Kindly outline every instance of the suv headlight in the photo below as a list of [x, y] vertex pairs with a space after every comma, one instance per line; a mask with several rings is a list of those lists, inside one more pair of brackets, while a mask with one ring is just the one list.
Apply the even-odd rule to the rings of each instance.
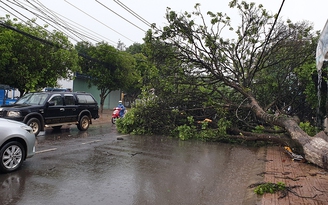
[[22, 114], [18, 111], [8, 111], [7, 114], [8, 117], [20, 117], [21, 115]]

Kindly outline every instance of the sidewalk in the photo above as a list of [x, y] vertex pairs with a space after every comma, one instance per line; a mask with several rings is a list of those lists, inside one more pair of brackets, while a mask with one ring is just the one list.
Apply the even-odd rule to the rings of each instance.
[[297, 187], [290, 190], [293, 192], [288, 192], [285, 197], [281, 198], [281, 193], [271, 194], [264, 194], [262, 198], [262, 205], [328, 205], [328, 172], [323, 169], [317, 167], [313, 165], [292, 160], [285, 152], [283, 147], [267, 147], [266, 166], [264, 174], [264, 181], [276, 183], [281, 182], [285, 183], [285, 185], [290, 187], [297, 186]]

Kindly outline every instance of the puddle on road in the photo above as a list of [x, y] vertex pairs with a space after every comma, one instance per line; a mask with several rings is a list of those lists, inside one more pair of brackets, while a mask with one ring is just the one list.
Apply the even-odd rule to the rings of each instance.
[[[227, 144], [198, 142], [192, 141], [181, 141], [167, 137], [155, 136], [123, 136], [123, 140], [103, 141], [96, 143], [79, 145], [84, 147], [83, 151], [77, 149], [67, 150], [61, 154], [44, 153], [31, 159], [28, 165], [17, 173], [26, 188], [21, 188], [10, 194], [1, 195], [0, 199], [4, 197], [15, 197], [15, 204], [134, 204], [226, 204], [242, 204], [250, 191], [247, 187], [252, 179], [261, 171], [256, 172], [256, 167], [265, 163], [259, 159], [259, 148], [250, 148]], [[109, 132], [111, 128], [104, 128], [104, 131], [93, 134], [107, 136], [105, 132]], [[45, 146], [52, 136], [46, 134], [44, 139]], [[69, 134], [74, 137], [74, 132], [70, 131]], [[89, 150], [84, 148], [90, 146]], [[0, 176], [0, 180], [5, 177]]]

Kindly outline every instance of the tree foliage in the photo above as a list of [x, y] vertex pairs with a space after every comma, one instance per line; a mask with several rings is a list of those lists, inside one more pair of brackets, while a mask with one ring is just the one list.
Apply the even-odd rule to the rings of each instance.
[[[294, 23], [290, 21], [284, 22], [276, 18], [276, 15], [272, 15], [260, 5], [256, 7], [255, 3], [250, 3], [234, 1], [230, 6], [238, 8], [242, 21], [236, 30], [230, 27], [230, 18], [226, 14], [207, 12], [211, 24], [205, 24], [206, 20], [197, 4], [193, 13], [186, 12], [180, 15], [169, 9], [166, 16], [169, 23], [157, 37], [153, 37], [152, 42], [163, 42], [165, 47], [170, 47], [177, 64], [176, 69], [180, 69], [180, 72], [171, 68], [175, 65], [171, 63], [169, 70], [181, 79], [184, 78], [185, 82], [184, 88], [194, 86], [194, 90], [206, 91], [203, 96], [202, 107], [208, 104], [215, 106], [226, 106], [235, 110], [237, 114], [238, 121], [250, 125], [250, 122], [259, 123], [258, 118], [253, 115], [249, 115], [250, 108], [249, 97], [254, 97], [263, 109], [269, 113], [293, 115], [299, 115], [309, 109], [309, 105], [300, 107], [300, 102], [305, 100], [303, 92], [305, 88], [298, 84], [300, 79], [295, 70], [314, 57], [316, 42], [316, 35], [312, 30], [312, 26], [306, 22]], [[231, 31], [235, 30], [233, 38], [226, 38], [223, 34], [223, 28], [227, 28]], [[174, 89], [177, 93], [181, 87], [174, 83]], [[195, 23], [198, 16], [202, 24]], [[181, 95], [186, 94], [184, 89]], [[305, 119], [313, 116], [305, 116]], [[202, 98], [197, 97], [197, 101]]]
[[56, 87], [58, 78], [71, 79], [74, 77], [73, 73], [79, 70], [78, 63], [78, 56], [73, 46], [69, 41], [67, 37], [60, 32], [54, 31], [50, 33], [40, 26], [35, 26], [32, 19], [32, 21], [25, 24], [7, 18], [2, 24], [0, 28], [0, 71], [2, 74], [0, 78], [0, 82], [3, 84], [7, 84], [18, 89], [22, 94], [29, 91], [36, 91], [44, 88], [45, 87]]
[[[155, 65], [160, 64], [158, 74], [156, 96], [168, 104], [161, 109], [177, 109], [179, 113], [184, 113], [186, 122], [191, 116], [200, 118], [193, 123], [205, 121], [217, 123], [223, 119], [230, 123], [229, 139], [238, 138], [244, 140], [261, 140], [274, 141], [283, 144], [289, 144], [288, 135], [296, 144], [301, 145], [303, 153], [308, 161], [322, 167], [328, 168], [328, 142], [318, 136], [311, 138], [299, 125], [299, 119], [305, 120], [312, 119], [314, 113], [303, 92], [310, 88], [303, 84], [307, 81], [299, 68], [310, 62], [314, 62], [314, 57], [318, 34], [313, 31], [312, 25], [307, 22], [294, 23], [289, 20], [285, 21], [278, 18], [278, 14], [271, 14], [261, 5], [234, 0], [230, 2], [230, 6], [238, 10], [241, 17], [240, 25], [235, 30], [230, 24], [230, 17], [222, 13], [207, 12], [207, 17], [204, 17], [198, 3], [193, 12], [180, 14], [168, 9], [166, 17], [169, 24], [161, 30], [157, 30], [154, 34], [149, 32], [145, 39], [151, 56], [158, 60]], [[193, 126], [184, 126], [179, 130], [188, 133], [192, 130]], [[228, 29], [229, 34], [225, 33], [224, 28]], [[175, 101], [175, 105], [170, 103]], [[306, 127], [310, 128], [307, 123]]]
[[133, 69], [134, 74], [133, 72], [134, 79], [129, 83], [125, 83], [121, 90], [123, 90], [125, 95], [124, 97], [124, 101], [126, 102], [133, 103], [139, 96], [142, 92], [143, 89], [150, 89], [153, 87], [151, 84], [153, 78], [157, 77], [157, 69], [154, 65], [153, 63], [148, 60], [146, 51], [145, 50], [146, 48], [144, 44], [135, 43], [129, 47], [124, 51], [134, 57], [135, 63], [135, 65]]
[[80, 42], [76, 45], [76, 49], [85, 57], [80, 61], [80, 65], [82, 69], [82, 74], [88, 76], [89, 83], [95, 85], [100, 91], [100, 100], [101, 112], [102, 112], [105, 99], [111, 91], [122, 89], [122, 90], [126, 89], [130, 87], [138, 81], [140, 75], [135, 68], [136, 62], [132, 55], [126, 52], [118, 50], [112, 46], [111, 46], [106, 43], [102, 42], [95, 45], [85, 42]]

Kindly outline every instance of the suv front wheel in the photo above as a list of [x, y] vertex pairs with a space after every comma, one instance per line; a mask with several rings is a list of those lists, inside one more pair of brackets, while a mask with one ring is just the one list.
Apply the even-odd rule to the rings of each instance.
[[77, 128], [81, 131], [86, 131], [89, 127], [90, 123], [90, 119], [87, 115], [83, 115], [80, 119], [78, 125], [77, 123]]
[[39, 133], [41, 128], [41, 124], [39, 120], [36, 118], [31, 118], [31, 120], [30, 118], [26, 124], [31, 127], [33, 132], [35, 135], [36, 137]]

